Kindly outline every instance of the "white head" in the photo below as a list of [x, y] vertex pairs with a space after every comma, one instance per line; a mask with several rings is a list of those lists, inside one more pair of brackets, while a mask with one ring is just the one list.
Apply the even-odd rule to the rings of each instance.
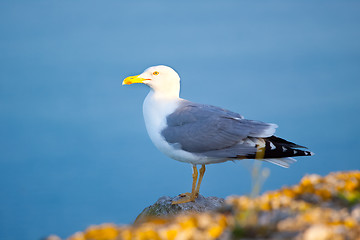
[[162, 65], [154, 66], [147, 69], [139, 75], [127, 77], [123, 82], [123, 85], [129, 85], [135, 83], [142, 83], [147, 85], [152, 88], [156, 95], [163, 97], [168, 97], [170, 98], [179, 97], [180, 87], [180, 78], [178, 74], [172, 68]]

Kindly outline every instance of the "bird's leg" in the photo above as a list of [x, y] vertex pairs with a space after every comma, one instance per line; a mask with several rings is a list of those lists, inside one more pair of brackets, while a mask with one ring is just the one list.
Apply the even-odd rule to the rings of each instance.
[[193, 164], [193, 171], [192, 178], [193, 176], [192, 188], [192, 192], [190, 193], [185, 193], [178, 195], [182, 197], [183, 198], [177, 201], [173, 201], [172, 204], [186, 203], [187, 202], [194, 201], [197, 196], [196, 193], [196, 184], [198, 175], [198, 171], [195, 164], [194, 166]]
[[194, 166], [193, 164], [193, 175], [192, 173], [193, 180], [192, 185], [192, 189], [191, 193], [183, 193], [179, 195], [182, 197], [189, 196], [189, 197], [194, 193], [195, 193], [197, 179], [198, 175], [198, 171], [195, 164]]
[[198, 182], [196, 189], [195, 196], [197, 198], [199, 194], [200, 187], [205, 171], [206, 170], [205, 165], [202, 165], [201, 169], [200, 167], [200, 174]]
[[198, 176], [198, 171], [196, 165], [193, 165], [193, 171], [192, 178], [193, 176], [192, 190], [191, 195], [192, 195], [196, 196], [195, 195], [196, 184]]

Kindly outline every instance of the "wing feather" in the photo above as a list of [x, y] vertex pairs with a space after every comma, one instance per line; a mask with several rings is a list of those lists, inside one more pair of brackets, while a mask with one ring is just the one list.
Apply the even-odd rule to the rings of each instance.
[[184, 100], [176, 110], [167, 117], [167, 126], [161, 133], [167, 142], [178, 145], [182, 149], [194, 153], [211, 153], [216, 155], [227, 156], [231, 152], [241, 152], [248, 153], [256, 151], [256, 147], [253, 146], [249, 147], [243, 144], [244, 140], [250, 137], [269, 137], [273, 135], [277, 126], [276, 124], [272, 124], [256, 121], [244, 119], [241, 115], [230, 111], [213, 106], [194, 103]]

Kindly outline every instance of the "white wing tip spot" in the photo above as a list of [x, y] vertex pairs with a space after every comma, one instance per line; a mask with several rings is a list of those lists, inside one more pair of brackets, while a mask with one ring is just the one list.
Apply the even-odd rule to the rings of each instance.
[[276, 149], [276, 147], [271, 141], [270, 144], [271, 150]]

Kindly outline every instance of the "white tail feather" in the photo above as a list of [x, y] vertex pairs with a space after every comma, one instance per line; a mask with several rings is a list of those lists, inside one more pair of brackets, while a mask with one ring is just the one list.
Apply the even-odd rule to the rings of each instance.
[[289, 168], [292, 163], [296, 162], [297, 161], [293, 158], [287, 157], [289, 158], [281, 158], [267, 159], [263, 159], [263, 160], [274, 164], [285, 168]]

